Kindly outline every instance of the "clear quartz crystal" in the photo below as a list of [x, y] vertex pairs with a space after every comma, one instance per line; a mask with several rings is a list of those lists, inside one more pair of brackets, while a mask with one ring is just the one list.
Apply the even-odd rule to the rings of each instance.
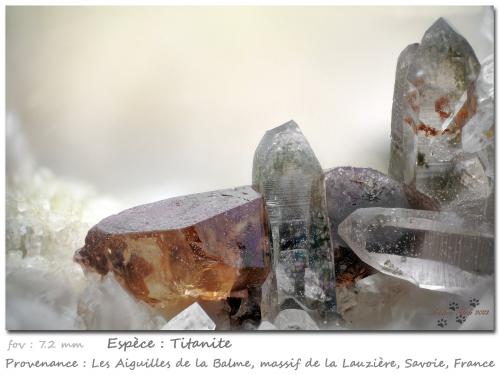
[[[485, 184], [485, 175], [491, 179], [493, 175], [493, 110], [492, 59], [484, 61], [482, 69], [468, 41], [455, 31], [444, 19], [440, 18], [426, 31], [420, 44], [407, 47], [402, 53], [398, 61], [392, 116], [390, 175], [400, 181], [413, 186], [419, 192], [427, 195], [438, 202], [443, 210], [455, 210], [459, 207], [472, 207], [468, 213], [477, 213], [479, 206], [487, 206], [482, 212], [492, 212], [492, 180]], [[480, 204], [463, 205], [465, 198], [477, 202], [484, 201]], [[489, 185], [487, 196], [483, 196], [485, 185]], [[476, 196], [473, 186], [479, 186]], [[479, 157], [480, 163], [476, 163], [475, 156]], [[477, 178], [476, 183], [470, 178]]]
[[416, 163], [416, 131], [413, 119], [407, 115], [411, 110], [410, 103], [405, 99], [408, 92], [414, 93], [414, 89], [405, 77], [407, 77], [408, 69], [414, 57], [418, 47], [417, 43], [408, 46], [401, 52], [397, 63], [395, 84], [393, 98], [393, 103], [391, 125], [391, 156], [389, 168], [389, 174], [397, 180], [401, 182], [410, 183], [414, 178]]
[[482, 162], [485, 167], [486, 174], [492, 179], [494, 175], [494, 56], [490, 54], [482, 63], [481, 71], [476, 82], [477, 100], [477, 112], [464, 127], [462, 133], [462, 142], [464, 151], [471, 153], [477, 153]]
[[274, 324], [279, 330], [317, 330], [319, 329], [317, 325], [313, 319], [309, 315], [306, 311], [298, 309], [287, 309], [281, 311], [275, 319]]
[[259, 330], [277, 330], [277, 327], [271, 323], [267, 321], [262, 321], [259, 326], [258, 329]]
[[174, 317], [165, 325], [160, 329], [165, 330], [215, 330], [216, 325], [209, 316], [198, 303], [194, 303]]
[[305, 305], [327, 313], [335, 310], [335, 295], [334, 266], [327, 219], [324, 189], [323, 171], [312, 149], [296, 123], [291, 121], [266, 132], [255, 153], [253, 167], [253, 187], [264, 196], [269, 217], [272, 238], [273, 266], [276, 277], [278, 298], [280, 302], [292, 298], [300, 305]]
[[[422, 288], [452, 292], [470, 289], [485, 281], [494, 272], [494, 233], [493, 226], [485, 221], [481, 216], [463, 215], [451, 212], [438, 212], [397, 208], [366, 208], [355, 211], [338, 226], [340, 235], [362, 260], [379, 271], [411, 282]], [[380, 241], [388, 236], [399, 236], [395, 241]]]

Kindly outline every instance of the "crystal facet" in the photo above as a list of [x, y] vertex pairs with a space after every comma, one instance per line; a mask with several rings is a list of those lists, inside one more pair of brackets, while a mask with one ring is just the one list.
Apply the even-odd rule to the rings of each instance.
[[216, 324], [213, 322], [209, 316], [198, 303], [194, 303], [174, 317], [166, 324], [160, 329], [165, 330], [213, 330], [216, 328]]
[[281, 311], [275, 319], [274, 324], [278, 329], [283, 330], [317, 330], [319, 329], [317, 325], [307, 312], [303, 310], [297, 309], [287, 309]]
[[[437, 201], [442, 210], [455, 210], [459, 206], [463, 207], [464, 198], [486, 202], [491, 194], [491, 188], [484, 197], [485, 176], [492, 175], [489, 160], [493, 160], [493, 143], [486, 140], [493, 135], [492, 118], [493, 114], [491, 74], [492, 66], [487, 63], [480, 72], [481, 67], [472, 48], [467, 41], [450, 26], [444, 19], [440, 18], [425, 33], [420, 45], [412, 44], [402, 52], [398, 62], [394, 95], [391, 131], [391, 158], [389, 172], [394, 178], [413, 187], [417, 192], [422, 193]], [[473, 197], [475, 191], [468, 188], [478, 184], [482, 186], [478, 195]], [[481, 161], [481, 165], [474, 162], [472, 153], [476, 153]], [[475, 208], [466, 213], [476, 213]], [[469, 179], [466, 187], [464, 179]], [[477, 176], [478, 182], [472, 182]]]
[[389, 168], [389, 174], [397, 180], [409, 184], [414, 178], [416, 163], [415, 154], [416, 142], [416, 136], [412, 118], [408, 114], [411, 110], [410, 104], [406, 99], [407, 92], [410, 92], [410, 84], [407, 79], [408, 69], [415, 56], [418, 44], [411, 44], [402, 51], [397, 62], [395, 86], [394, 90], [391, 125], [391, 156]]
[[326, 198], [331, 234], [332, 245], [335, 251], [335, 259], [337, 286], [351, 283], [370, 274], [373, 270], [361, 261], [338, 234], [338, 226], [346, 217], [358, 208], [373, 207], [396, 207], [409, 208], [402, 185], [398, 182], [378, 171], [368, 168], [339, 167], [325, 171], [325, 182]]
[[[381, 272], [409, 281], [423, 288], [446, 291], [459, 291], [469, 289], [485, 281], [494, 272], [494, 236], [493, 226], [479, 216], [463, 215], [451, 212], [438, 212], [397, 208], [363, 208], [355, 211], [338, 226], [340, 235], [362, 260]], [[390, 241], [384, 240], [389, 236], [394, 239]]]
[[[275, 270], [280, 269], [287, 279], [277, 278], [279, 299], [281, 301], [291, 298], [302, 304], [327, 312], [335, 310], [334, 266], [328, 226], [325, 202], [323, 171], [313, 151], [296, 123], [291, 121], [266, 132], [255, 153], [253, 167], [253, 187], [264, 195], [271, 225], [273, 262]], [[322, 293], [306, 293], [310, 285], [306, 287], [306, 271], [313, 274]], [[287, 285], [280, 285], [280, 280], [287, 280]]]
[[267, 220], [262, 196], [249, 187], [242, 187], [174, 198], [129, 209], [103, 220], [91, 229], [86, 237], [85, 246], [76, 253], [75, 259], [87, 269], [92, 269], [103, 275], [110, 271], [114, 272], [120, 282], [137, 298], [163, 309], [168, 316], [172, 316], [198, 300], [216, 301], [228, 298], [234, 293], [257, 287], [265, 280], [270, 268], [269, 243]]

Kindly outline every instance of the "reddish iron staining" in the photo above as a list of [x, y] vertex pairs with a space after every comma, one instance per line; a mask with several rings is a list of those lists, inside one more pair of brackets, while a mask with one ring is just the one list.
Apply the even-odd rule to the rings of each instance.
[[418, 111], [420, 107], [418, 106], [416, 102], [417, 100], [417, 93], [416, 91], [412, 91], [407, 94], [406, 99], [411, 108], [414, 112], [416, 112]]
[[454, 128], [458, 130], [458, 131], [464, 126], [466, 122], [469, 118], [469, 109], [467, 105], [464, 105], [457, 114], [455, 118]]
[[442, 121], [450, 117], [452, 112], [450, 106], [450, 102], [448, 97], [444, 96], [442, 96], [435, 101], [435, 110], [439, 115]]
[[415, 125], [414, 124], [413, 120], [412, 118], [408, 116], [409, 117], [405, 117], [404, 120], [404, 122], [411, 126]]
[[435, 129], [431, 127], [424, 124], [425, 123], [420, 123], [417, 127], [417, 131], [419, 131], [425, 133], [426, 136], [436, 136], [438, 135], [438, 131]]

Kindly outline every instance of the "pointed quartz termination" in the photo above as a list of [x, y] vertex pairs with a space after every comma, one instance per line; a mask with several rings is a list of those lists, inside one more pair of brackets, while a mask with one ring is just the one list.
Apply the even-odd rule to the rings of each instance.
[[294, 299], [299, 305], [325, 313], [335, 311], [335, 293], [334, 264], [328, 226], [324, 190], [323, 171], [313, 151], [296, 123], [291, 121], [266, 132], [255, 153], [253, 165], [253, 187], [264, 196], [269, 217], [272, 240], [273, 275], [276, 279], [280, 306], [287, 298]]
[[[381, 272], [410, 282], [422, 288], [450, 292], [469, 290], [488, 280], [494, 271], [494, 233], [493, 226], [477, 216], [461, 215], [451, 212], [437, 212], [396, 208], [363, 208], [356, 211], [343, 221], [339, 227], [340, 235], [362, 260]], [[380, 239], [400, 232], [400, 239], [382, 243]]]
[[417, 192], [422, 193], [437, 201], [443, 210], [453, 209], [455, 205], [451, 196], [442, 191], [456, 189], [451, 186], [456, 180], [457, 160], [460, 162], [462, 155], [466, 150], [462, 143], [462, 130], [468, 127], [478, 109], [478, 100], [476, 90], [476, 83], [480, 70], [480, 65], [470, 44], [448, 24], [444, 19], [440, 18], [426, 31], [420, 44], [409, 45], [402, 53], [398, 61], [394, 95], [391, 131], [391, 157], [389, 174], [399, 181], [412, 186]]
[[160, 329], [163, 330], [215, 330], [216, 325], [209, 316], [198, 303], [194, 303], [179, 314], [173, 318], [165, 325]]
[[201, 302], [221, 303], [236, 294], [244, 295], [247, 290], [259, 287], [266, 278], [270, 268], [270, 253], [267, 218], [262, 196], [249, 187], [240, 187], [173, 198], [132, 208], [104, 219], [89, 231], [83, 248], [76, 252], [75, 259], [87, 270], [97, 271], [101, 276], [113, 271], [119, 282], [137, 298], [163, 310], [167, 317], [172, 317], [196, 301]]

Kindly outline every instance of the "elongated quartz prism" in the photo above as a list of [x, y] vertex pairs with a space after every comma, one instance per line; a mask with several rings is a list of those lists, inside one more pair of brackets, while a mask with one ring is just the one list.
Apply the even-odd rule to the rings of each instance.
[[[451, 212], [440, 212], [395, 208], [363, 208], [355, 211], [340, 224], [339, 233], [346, 242], [362, 260], [381, 272], [409, 281], [422, 288], [452, 292], [469, 289], [488, 279], [494, 273], [494, 230], [492, 224], [485, 222], [481, 216], [463, 215]], [[392, 240], [388, 241], [389, 235]]]
[[425, 194], [437, 202], [442, 210], [484, 215], [493, 222], [493, 104], [493, 68], [492, 59], [486, 60], [482, 68], [472, 48], [465, 38], [455, 31], [444, 19], [440, 18], [426, 31], [420, 44], [411, 44], [401, 54], [398, 61], [392, 113], [391, 136], [391, 155], [389, 174], [399, 181], [409, 185], [415, 192]]
[[264, 196], [269, 217], [272, 240], [273, 261], [278, 291], [278, 300], [281, 305], [287, 298], [294, 299], [299, 306], [323, 312], [335, 311], [335, 292], [334, 263], [326, 212], [323, 171], [311, 147], [295, 122], [291, 121], [266, 132], [255, 153], [253, 167], [253, 187]]

